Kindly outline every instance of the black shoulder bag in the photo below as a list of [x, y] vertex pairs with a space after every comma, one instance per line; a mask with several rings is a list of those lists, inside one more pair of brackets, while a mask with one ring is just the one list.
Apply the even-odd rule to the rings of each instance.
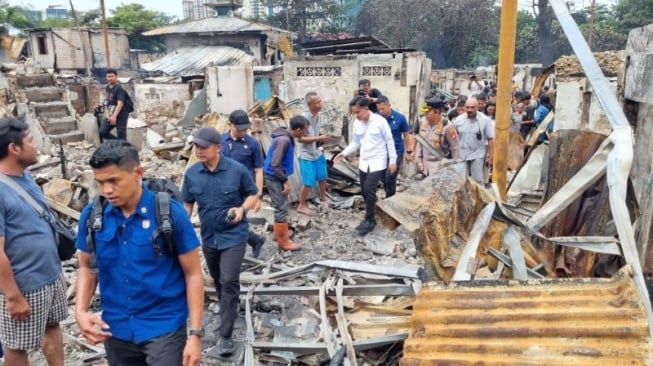
[[41, 205], [22, 187], [5, 174], [0, 173], [0, 180], [11, 188], [33, 207], [38, 214], [40, 218], [44, 219], [50, 226], [54, 233], [60, 260], [65, 261], [71, 259], [76, 250], [75, 243], [76, 234], [70, 226], [61, 220], [59, 218], [52, 210], [45, 208]]

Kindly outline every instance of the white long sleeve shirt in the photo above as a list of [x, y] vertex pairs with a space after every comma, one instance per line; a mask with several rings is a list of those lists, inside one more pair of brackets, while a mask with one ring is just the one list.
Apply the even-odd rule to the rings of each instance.
[[352, 141], [342, 153], [346, 157], [350, 155], [360, 148], [359, 169], [364, 172], [373, 172], [387, 169], [389, 161], [395, 164], [397, 157], [394, 142], [390, 128], [384, 117], [374, 113], [371, 113], [368, 121], [364, 122], [358, 119], [354, 120]]

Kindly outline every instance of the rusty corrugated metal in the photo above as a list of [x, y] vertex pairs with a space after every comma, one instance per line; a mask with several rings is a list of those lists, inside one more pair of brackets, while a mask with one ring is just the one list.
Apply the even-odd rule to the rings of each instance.
[[167, 75], [184, 76], [200, 75], [204, 74], [204, 69], [208, 66], [228, 66], [245, 65], [249, 64], [254, 65], [255, 61], [254, 57], [241, 50], [232, 47], [224, 46], [202, 46], [200, 47], [191, 47], [181, 48], [156, 61], [142, 64], [141, 68], [147, 71], [160, 71]]
[[151, 30], [143, 33], [144, 36], [157, 36], [175, 34], [202, 33], [225, 33], [256, 32], [261, 33], [270, 31], [291, 34], [292, 32], [262, 24], [257, 23], [237, 17], [225, 16], [219, 16], [217, 17], [212, 17], [191, 21], [184, 22], [163, 27]]
[[650, 365], [653, 361], [644, 306], [637, 294], [632, 277], [632, 268], [627, 266], [611, 279], [574, 279], [519, 282], [515, 281], [506, 282], [442, 283], [425, 285], [416, 300], [411, 320], [411, 332], [405, 343], [401, 366], [431, 365]]

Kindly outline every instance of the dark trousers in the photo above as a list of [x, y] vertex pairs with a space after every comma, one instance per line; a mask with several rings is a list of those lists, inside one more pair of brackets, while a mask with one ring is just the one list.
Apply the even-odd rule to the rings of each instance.
[[240, 287], [239, 278], [240, 272], [246, 249], [246, 243], [242, 243], [226, 249], [218, 249], [202, 246], [203, 253], [210, 273], [214, 281], [216, 290], [219, 297], [221, 324], [220, 322], [220, 336], [224, 339], [231, 339], [235, 321], [238, 316]]
[[269, 196], [270, 196], [272, 205], [274, 209], [274, 216], [275, 222], [287, 222], [288, 218], [289, 200], [288, 195], [283, 193], [283, 183], [279, 179], [274, 176], [269, 175], [265, 173], [264, 177]]
[[[128, 116], [124, 117], [120, 116], [117, 120], [115, 125], [111, 125], [108, 119], [105, 119], [102, 123], [99, 129], [99, 134], [102, 141], [112, 139], [116, 139], [127, 141], [127, 126]], [[117, 131], [117, 136], [115, 137], [110, 133], [115, 127]]]
[[372, 222], [375, 222], [375, 207], [377, 199], [376, 192], [379, 182], [385, 177], [386, 169], [373, 172], [364, 172], [359, 169], [359, 176], [361, 189], [365, 204], [365, 220]]
[[165, 334], [140, 344], [136, 344], [118, 339], [112, 337], [106, 340], [104, 344], [108, 360], [109, 366], [177, 366], [182, 364], [183, 351], [186, 343], [187, 335], [185, 326], [177, 331]]
[[386, 169], [384, 184], [386, 198], [393, 196], [396, 192], [397, 178], [399, 174], [402, 165], [403, 159], [403, 154], [398, 155], [396, 161], [396, 169], [394, 173], [390, 173], [389, 169]]

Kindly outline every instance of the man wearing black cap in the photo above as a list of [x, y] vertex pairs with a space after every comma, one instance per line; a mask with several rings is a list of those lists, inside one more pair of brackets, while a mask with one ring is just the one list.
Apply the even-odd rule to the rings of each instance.
[[246, 213], [257, 206], [259, 190], [253, 180], [250, 172], [241, 164], [220, 154], [221, 136], [214, 127], [203, 127], [196, 131], [192, 139], [199, 162], [189, 167], [184, 176], [184, 182], [181, 192], [186, 210], [190, 217], [195, 201], [198, 205], [201, 227], [202, 249], [210, 274], [214, 281], [219, 298], [221, 312], [219, 354], [224, 357], [234, 352], [235, 347], [231, 338], [235, 321], [238, 316], [238, 309], [240, 288], [239, 277], [241, 265], [245, 254], [249, 230]]
[[382, 95], [377, 98], [377, 106], [380, 115], [384, 117], [388, 123], [391, 131], [397, 156], [396, 163], [396, 170], [391, 174], [387, 169], [384, 181], [384, 185], [386, 198], [392, 197], [396, 192], [397, 178], [404, 159], [404, 153], [411, 154], [413, 151], [405, 151], [405, 141], [408, 141], [410, 127], [405, 116], [392, 108], [389, 100], [386, 96]]
[[[250, 119], [245, 111], [240, 109], [232, 112], [229, 117], [229, 132], [224, 133], [222, 136], [221, 154], [234, 160], [244, 165], [251, 174], [258, 188], [258, 194], [259, 200], [253, 211], [260, 209], [260, 200], [263, 194], [263, 157], [260, 145], [253, 137], [247, 134], [247, 130], [251, 127]], [[257, 259], [265, 241], [265, 237], [257, 234], [250, 230], [247, 242], [252, 248], [252, 256]]]
[[418, 142], [415, 148], [415, 160], [418, 166], [418, 170], [427, 176], [432, 174], [439, 169], [442, 158], [453, 159], [459, 159], [460, 152], [457, 133], [452, 123], [443, 117], [444, 111], [444, 102], [435, 96], [426, 100], [420, 111], [424, 116], [425, 121], [419, 126], [419, 135], [437, 151], [439, 155], [432, 154]]

